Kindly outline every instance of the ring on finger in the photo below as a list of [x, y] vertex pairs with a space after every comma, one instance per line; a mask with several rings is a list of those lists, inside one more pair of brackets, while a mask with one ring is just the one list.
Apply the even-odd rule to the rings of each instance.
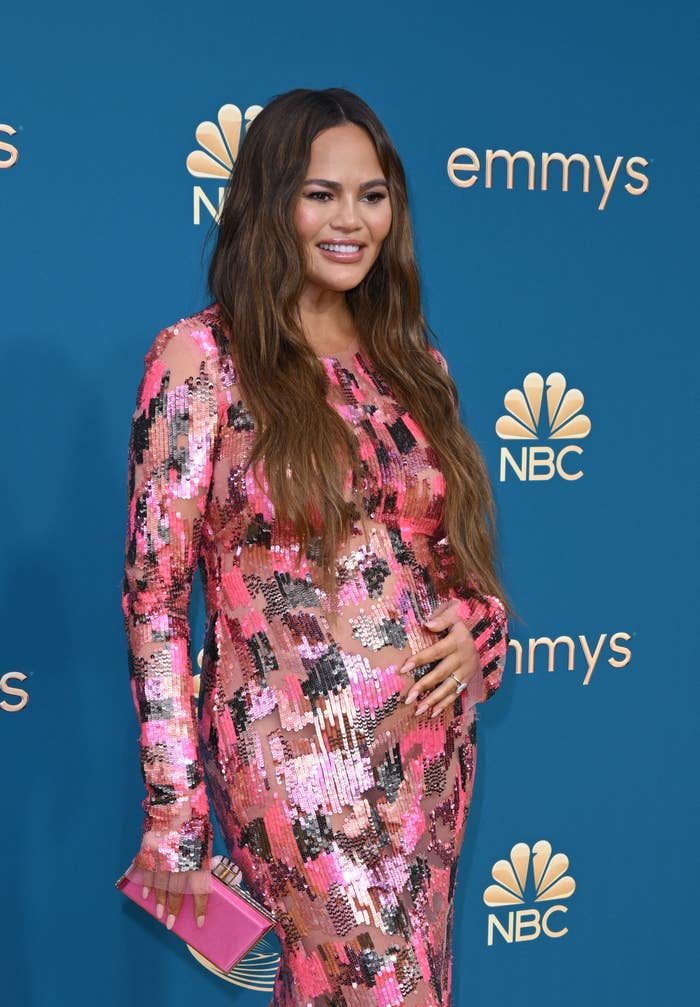
[[458, 684], [455, 694], [460, 695], [463, 690], [467, 687], [467, 682], [459, 680], [453, 673], [450, 673], [451, 677], [453, 677]]

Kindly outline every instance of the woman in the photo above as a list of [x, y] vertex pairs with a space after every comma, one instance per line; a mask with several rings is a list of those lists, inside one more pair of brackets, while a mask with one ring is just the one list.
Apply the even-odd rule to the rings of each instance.
[[[200, 922], [205, 912], [213, 844], [206, 781], [227, 848], [250, 892], [275, 914], [282, 948], [272, 1003], [277, 1006], [449, 1005], [455, 880], [472, 790], [476, 753], [475, 705], [488, 699], [500, 684], [508, 642], [506, 608], [494, 569], [493, 499], [481, 452], [459, 421], [457, 393], [443, 356], [427, 340], [412, 242], [404, 170], [384, 128], [363, 100], [343, 89], [297, 89], [274, 98], [250, 124], [227, 190], [208, 278], [212, 305], [160, 331], [146, 356], [129, 445], [128, 524], [123, 602], [133, 698], [141, 726], [141, 762], [147, 791], [142, 842], [133, 864], [172, 923], [188, 890]], [[188, 605], [195, 566], [202, 574], [208, 608], [198, 709], [193, 696]]]

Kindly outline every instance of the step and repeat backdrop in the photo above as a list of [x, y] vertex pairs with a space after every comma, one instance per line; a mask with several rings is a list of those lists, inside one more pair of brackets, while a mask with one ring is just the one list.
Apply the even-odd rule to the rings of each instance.
[[[207, 230], [216, 218], [247, 125], [273, 95], [294, 87], [346, 87], [360, 94], [383, 120], [405, 164], [427, 317], [459, 387], [463, 417], [485, 454], [496, 495], [503, 581], [517, 609], [502, 687], [480, 710], [480, 745], [476, 784], [456, 890], [454, 1003], [460, 1007], [568, 1007], [689, 1003], [695, 989], [698, 674], [696, 662], [697, 454], [694, 448], [698, 398], [696, 12], [690, 3], [517, 4], [320, 7], [308, 4], [122, 4], [118, 11], [78, 2], [61, 8], [42, 2], [4, 12], [0, 106], [0, 217], [4, 427], [3, 622], [0, 710], [5, 805], [0, 843], [5, 868], [2, 927], [4, 1003], [32, 1007], [78, 1003], [267, 1006], [280, 951], [276, 936], [264, 939], [232, 974], [223, 975], [121, 896], [113, 885], [139, 847], [143, 791], [120, 605], [126, 502], [126, 453], [130, 417], [144, 355], [158, 330], [206, 305]], [[193, 669], [197, 672], [205, 617], [198, 580], [191, 609]]]

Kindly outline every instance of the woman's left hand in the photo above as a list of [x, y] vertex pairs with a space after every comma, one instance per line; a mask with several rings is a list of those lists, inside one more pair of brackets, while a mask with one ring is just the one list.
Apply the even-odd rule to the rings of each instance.
[[454, 599], [438, 609], [424, 625], [433, 632], [450, 629], [445, 636], [428, 647], [416, 653], [399, 668], [400, 673], [410, 672], [414, 667], [438, 661], [435, 667], [416, 682], [412, 682], [401, 690], [399, 698], [410, 704], [420, 697], [420, 702], [415, 711], [418, 716], [432, 708], [431, 717], [437, 716], [441, 710], [453, 703], [456, 698], [457, 681], [466, 682], [480, 671], [480, 659], [472, 634], [459, 613], [459, 599]]

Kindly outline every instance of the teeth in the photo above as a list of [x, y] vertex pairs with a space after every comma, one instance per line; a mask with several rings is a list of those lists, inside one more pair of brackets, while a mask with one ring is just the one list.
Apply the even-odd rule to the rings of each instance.
[[320, 247], [330, 250], [340, 252], [355, 252], [359, 250], [360, 246], [355, 244], [342, 244], [320, 243]]

